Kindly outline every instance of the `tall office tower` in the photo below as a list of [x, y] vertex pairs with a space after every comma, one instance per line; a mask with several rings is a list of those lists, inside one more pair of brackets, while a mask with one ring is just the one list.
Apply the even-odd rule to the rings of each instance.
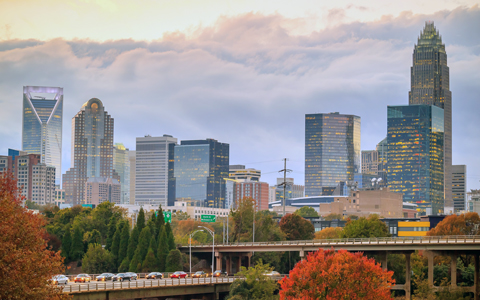
[[[387, 164], [386, 166], [387, 158], [387, 137], [380, 142], [376, 145], [376, 150], [365, 150], [361, 152], [362, 156], [362, 170], [361, 174], [355, 174], [355, 182], [359, 182], [358, 178], [361, 178], [362, 184], [357, 185], [358, 188], [363, 188], [369, 178], [371, 179], [375, 178], [377, 180], [376, 183], [380, 186], [385, 186], [387, 183]], [[381, 178], [381, 180], [377, 179]]]
[[359, 172], [361, 167], [360, 162], [361, 158], [360, 141], [361, 122], [360, 117], [352, 115], [344, 115], [337, 113], [331, 113], [327, 114], [307, 114], [305, 122], [305, 196], [318, 196], [322, 195], [322, 191], [328, 189], [335, 189], [339, 184], [354, 180], [354, 174]]
[[409, 93], [409, 105], [433, 105], [444, 109], [444, 127], [445, 131], [444, 160], [445, 177], [444, 181], [444, 195], [446, 207], [453, 207], [452, 190], [451, 192], [452, 182], [451, 172], [452, 160], [452, 97], [449, 88], [449, 68], [447, 65], [447, 55], [441, 37], [435, 27], [433, 22], [426, 22], [425, 26], [419, 37], [413, 53], [413, 65], [411, 69], [411, 90]]
[[174, 186], [173, 169], [170, 165], [170, 160], [173, 160], [173, 148], [177, 143], [177, 139], [169, 135], [164, 135], [161, 137], [152, 137], [148, 136], [136, 138], [135, 177], [135, 204], [140, 205], [149, 204], [159, 206], [174, 205], [174, 196], [171, 192]]
[[53, 87], [23, 86], [23, 112], [22, 135], [22, 150], [30, 154], [40, 154], [42, 163], [56, 168], [56, 184], [59, 185], [61, 181], [62, 133], [63, 107], [63, 88]]
[[417, 203], [419, 212], [428, 215], [432, 214], [437, 215], [444, 211], [444, 164], [443, 160], [444, 134], [443, 110], [435, 106], [425, 105], [414, 105], [410, 106], [388, 106], [388, 121], [387, 130], [388, 152], [387, 172], [388, 185], [391, 192], [403, 193], [404, 202]]
[[213, 139], [207, 139], [205, 140], [198, 140], [182, 141], [181, 145], [175, 146], [174, 163], [175, 191], [175, 198], [191, 202], [193, 205], [218, 208], [225, 208], [225, 196], [226, 192], [225, 179], [229, 177], [229, 144], [219, 142]]
[[378, 171], [378, 151], [374, 150], [362, 150], [361, 153], [362, 158], [361, 159], [361, 173], [364, 174], [373, 175], [377, 175]]
[[129, 204], [134, 204], [135, 202], [135, 188], [136, 168], [136, 151], [129, 151], [130, 174], [130, 191]]
[[388, 184], [387, 177], [387, 161], [388, 147], [387, 138], [384, 138], [383, 140], [378, 143], [376, 147], [376, 151], [378, 152], [378, 157], [377, 178], [381, 178], [382, 180], [379, 186], [383, 186]]
[[[302, 185], [298, 185], [294, 184], [294, 178], [286, 178], [286, 180], [287, 184], [285, 190], [286, 195], [285, 199], [297, 198], [304, 197], [305, 186]], [[283, 194], [284, 190], [283, 186], [279, 186], [284, 182], [284, 178], [277, 178], [277, 184], [275, 190], [275, 200], [273, 201], [279, 201], [283, 200]]]
[[260, 181], [261, 173], [261, 172], [262, 171], [251, 168], [246, 169], [244, 165], [230, 165], [229, 168], [229, 178], [234, 180], [243, 181]]
[[85, 188], [87, 179], [97, 177], [114, 178], [118, 179], [118, 175], [113, 168], [113, 147], [114, 125], [114, 119], [106, 112], [102, 102], [96, 98], [92, 98], [83, 105], [81, 109], [72, 119], [72, 138], [71, 167], [63, 176], [63, 187], [65, 190], [65, 199], [66, 203], [75, 204], [80, 204], [85, 203]]
[[466, 179], [466, 165], [452, 165], [452, 191], [454, 206], [454, 214], [461, 211], [466, 210], [466, 193], [467, 195], [466, 186], [467, 188]]
[[119, 181], [121, 188], [121, 197], [120, 204], [130, 204], [130, 166], [129, 153], [129, 149], [125, 147], [122, 143], [115, 143], [113, 151], [114, 152], [113, 159], [113, 165], [114, 169], [118, 174], [120, 179]]
[[109, 202], [117, 204], [121, 204], [121, 185], [117, 179], [102, 177], [94, 177], [88, 179], [85, 186], [85, 195], [86, 197], [85, 204], [89, 204], [98, 205], [104, 202]]

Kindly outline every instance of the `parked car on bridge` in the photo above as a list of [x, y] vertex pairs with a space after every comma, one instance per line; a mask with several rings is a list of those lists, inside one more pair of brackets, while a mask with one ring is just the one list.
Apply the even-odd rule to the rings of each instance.
[[136, 273], [132, 272], [127, 272], [124, 274], [128, 274], [132, 280], [137, 280], [138, 276]]
[[132, 279], [131, 275], [130, 275], [127, 273], [119, 273], [113, 277], [112, 280], [113, 281], [117, 281], [121, 282], [126, 281], [126, 280], [131, 281]]
[[186, 273], [182, 271], [178, 271], [173, 273], [170, 275], [170, 278], [183, 278], [187, 277], [187, 273]]
[[163, 278], [163, 274], [159, 272], [152, 272], [145, 276], [147, 277], [144, 278], [149, 279], [161, 279]]
[[116, 274], [108, 273], [103, 273], [96, 277], [97, 282], [98, 281], [105, 281], [112, 280], [112, 279], [115, 275]]
[[203, 271], [197, 271], [196, 273], [192, 274], [192, 278], [199, 278], [206, 277], [209, 275]]
[[221, 270], [217, 270], [213, 273], [213, 277], [227, 277], [228, 275], [228, 273]]
[[68, 277], [67, 277], [64, 275], [56, 275], [52, 277], [51, 282], [52, 284], [56, 285], [63, 284], [67, 285], [69, 281]]
[[91, 277], [87, 274], [78, 274], [74, 279], [75, 284], [76, 283], [79, 282], [83, 283], [92, 281], [91, 280]]

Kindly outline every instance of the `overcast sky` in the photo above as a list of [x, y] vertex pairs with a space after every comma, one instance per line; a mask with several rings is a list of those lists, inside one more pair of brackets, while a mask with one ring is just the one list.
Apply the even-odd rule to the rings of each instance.
[[131, 149], [135, 149], [135, 138], [149, 134], [153, 136], [169, 134], [181, 140], [213, 138], [230, 144], [230, 163], [261, 169], [264, 181], [274, 185], [279, 170], [283, 168], [282, 158], [286, 157], [296, 183], [304, 184], [304, 114], [336, 112], [361, 116], [362, 150], [374, 149], [375, 145], [386, 136], [386, 119], [387, 105], [407, 105], [413, 47], [426, 21], [434, 21], [446, 45], [453, 105], [453, 164], [467, 164], [468, 188], [480, 188], [479, 130], [480, 87], [480, 8], [477, 1], [305, 1], [147, 0], [44, 0], [0, 0], [0, 154], [6, 154], [8, 148], [21, 149], [22, 119], [22, 87], [27, 85], [64, 87], [63, 173], [70, 167], [71, 119], [85, 102], [94, 97], [99, 98], [115, 121], [115, 142], [121, 142]]

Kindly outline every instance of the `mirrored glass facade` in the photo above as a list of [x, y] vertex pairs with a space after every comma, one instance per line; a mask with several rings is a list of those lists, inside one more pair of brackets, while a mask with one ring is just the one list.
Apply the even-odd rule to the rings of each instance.
[[60, 185], [61, 179], [62, 136], [63, 104], [63, 88], [55, 87], [23, 86], [23, 106], [22, 141], [22, 150], [28, 153], [35, 154], [39, 154], [41, 158], [41, 163], [56, 169], [55, 183]]
[[120, 177], [121, 192], [120, 201], [121, 204], [129, 204], [130, 200], [130, 168], [129, 153], [129, 149], [125, 147], [122, 143], [115, 143], [114, 149], [113, 161], [114, 169]]
[[182, 141], [180, 145], [175, 146], [174, 155], [175, 198], [178, 200], [190, 200], [194, 205], [218, 208], [225, 208], [225, 197], [226, 193], [225, 178], [229, 178], [229, 144], [219, 142], [211, 138], [206, 140], [202, 140]]
[[444, 130], [443, 109], [434, 106], [424, 105], [412, 105], [408, 106], [388, 106], [388, 120], [387, 139], [388, 147], [387, 178], [390, 191], [403, 193], [403, 201], [417, 204], [419, 212], [426, 214], [442, 214], [444, 207], [444, 147]]
[[322, 195], [322, 189], [334, 188], [338, 186], [340, 182], [354, 181], [354, 174], [360, 172], [361, 167], [360, 162], [361, 158], [360, 139], [361, 122], [360, 117], [353, 115], [344, 115], [337, 113], [331, 113], [327, 114], [307, 114], [305, 122], [305, 197]]
[[411, 69], [411, 90], [409, 93], [409, 105], [416, 105], [420, 104], [427, 105], [433, 105], [444, 109], [445, 141], [444, 149], [445, 181], [444, 189], [445, 195], [445, 206], [453, 207], [452, 188], [452, 118], [452, 96], [449, 87], [449, 68], [447, 65], [447, 56], [441, 36], [435, 27], [433, 22], [426, 22], [425, 26], [419, 37], [413, 53], [413, 65]]

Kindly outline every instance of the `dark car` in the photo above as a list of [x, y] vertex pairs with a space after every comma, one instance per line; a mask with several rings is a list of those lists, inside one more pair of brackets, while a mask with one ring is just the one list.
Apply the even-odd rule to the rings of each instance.
[[145, 276], [147, 277], [144, 278], [149, 279], [161, 279], [163, 278], [163, 274], [159, 272], [152, 272]]
[[199, 278], [206, 277], [209, 275], [203, 271], [197, 271], [196, 273], [192, 274], [192, 278]]
[[227, 272], [225, 272], [221, 270], [217, 270], [213, 273], [213, 277], [226, 277], [228, 276]]
[[87, 274], [78, 274], [74, 279], [74, 281], [75, 283], [80, 282], [89, 282], [91, 281], [91, 277]]
[[118, 274], [113, 277], [112, 276], [112, 281], [120, 281], [120, 282], [128, 280], [128, 281], [132, 281], [130, 280], [132, 279], [130, 275], [127, 274], [129, 273], [120, 273]]
[[183, 278], [187, 277], [187, 273], [186, 273], [182, 271], [178, 271], [173, 273], [170, 275], [170, 278]]
[[108, 273], [103, 273], [96, 277], [97, 282], [98, 281], [105, 281], [112, 280], [112, 279], [115, 275], [116, 274]]
[[128, 274], [130, 276], [131, 280], [137, 280], [138, 276], [136, 273], [131, 272], [127, 272], [124, 274]]

